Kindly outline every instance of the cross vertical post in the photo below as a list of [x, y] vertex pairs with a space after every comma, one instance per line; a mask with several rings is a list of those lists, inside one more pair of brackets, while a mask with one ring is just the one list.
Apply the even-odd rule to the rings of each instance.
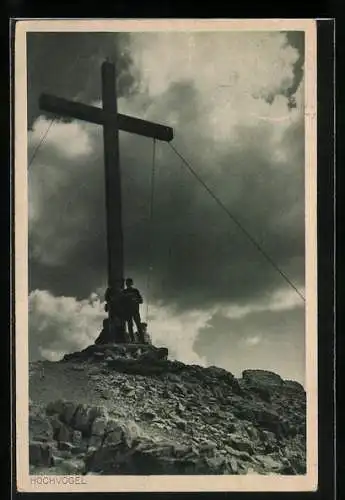
[[[109, 328], [105, 328], [105, 340], [115, 342], [125, 342], [125, 325], [120, 313], [121, 309], [120, 299], [124, 281], [124, 257], [122, 215], [121, 175], [119, 152], [119, 130], [126, 132], [169, 142], [173, 139], [174, 132], [171, 127], [130, 116], [117, 113], [116, 68], [114, 62], [104, 61], [101, 68], [102, 84], [102, 108], [96, 107], [48, 94], [41, 94], [39, 98], [39, 107], [46, 112], [104, 126], [103, 127], [104, 157], [105, 175], [105, 195], [106, 215], [108, 274], [108, 287], [111, 291], [111, 296], [108, 305], [108, 320]], [[102, 343], [104, 339], [101, 331]]]
[[103, 129], [104, 154], [105, 176], [105, 193], [108, 261], [108, 287], [112, 290], [114, 301], [109, 302], [109, 324], [111, 336], [114, 341], [122, 341], [124, 334], [124, 324], [122, 319], [117, 316], [116, 305], [114, 311], [114, 303], [116, 303], [123, 286], [124, 278], [124, 259], [123, 244], [122, 211], [121, 178], [119, 151], [119, 132], [117, 116], [116, 68], [115, 64], [105, 61], [102, 65], [102, 104], [103, 110], [107, 116], [112, 115], [110, 120], [105, 119]]

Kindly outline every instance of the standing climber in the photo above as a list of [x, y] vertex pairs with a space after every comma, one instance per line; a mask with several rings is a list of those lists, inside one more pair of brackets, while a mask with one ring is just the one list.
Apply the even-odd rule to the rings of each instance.
[[105, 293], [105, 311], [108, 312], [108, 320], [105, 326], [108, 331], [108, 337], [110, 342], [125, 342], [125, 321], [124, 312], [122, 304], [123, 298], [123, 285], [115, 290], [114, 287], [108, 287]]
[[134, 342], [133, 323], [133, 319], [136, 325], [140, 343], [144, 343], [145, 339], [144, 338], [143, 330], [141, 325], [141, 321], [139, 308], [143, 301], [142, 297], [138, 289], [133, 287], [133, 281], [130, 277], [125, 280], [126, 287], [123, 291], [123, 295], [124, 299], [123, 304], [125, 319], [127, 323], [128, 327], [128, 331], [131, 341]]

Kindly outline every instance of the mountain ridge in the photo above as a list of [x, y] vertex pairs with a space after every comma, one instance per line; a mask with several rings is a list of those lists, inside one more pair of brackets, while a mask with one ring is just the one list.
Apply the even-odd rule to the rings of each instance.
[[29, 417], [30, 463], [31, 474], [159, 474], [274, 474], [293, 475], [306, 473], [306, 394], [302, 385], [295, 381], [283, 379], [273, 372], [262, 370], [244, 370], [241, 377], [237, 378], [227, 370], [213, 366], [205, 367], [168, 360], [168, 350], [150, 345], [92, 345], [81, 351], [65, 355], [60, 362], [40, 361], [30, 363], [29, 393], [30, 399]]

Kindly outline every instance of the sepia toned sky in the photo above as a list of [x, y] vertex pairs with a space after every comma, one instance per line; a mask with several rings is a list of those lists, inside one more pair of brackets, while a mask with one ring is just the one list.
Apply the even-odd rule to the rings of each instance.
[[[120, 112], [172, 126], [174, 130], [174, 145], [229, 210], [303, 294], [304, 288], [304, 33], [260, 32], [238, 32], [215, 33], [31, 33], [27, 35], [28, 95], [30, 359], [59, 359], [63, 353], [85, 347], [98, 336], [104, 314], [102, 301], [106, 280], [106, 247], [102, 127], [74, 120], [55, 121], [31, 163], [30, 159], [50, 124], [50, 118], [37, 108], [39, 93], [45, 92], [99, 106], [101, 98], [100, 66], [105, 58], [116, 59], [118, 72], [118, 107]], [[126, 275], [131, 276], [144, 295], [143, 318], [149, 301], [149, 328], [155, 343], [168, 346], [172, 357], [191, 363], [218, 365], [239, 376], [244, 369], [257, 368], [272, 370], [287, 378], [304, 382], [304, 302], [187, 170], [167, 143], [157, 143], [153, 217], [150, 225], [152, 140], [120, 131]]]

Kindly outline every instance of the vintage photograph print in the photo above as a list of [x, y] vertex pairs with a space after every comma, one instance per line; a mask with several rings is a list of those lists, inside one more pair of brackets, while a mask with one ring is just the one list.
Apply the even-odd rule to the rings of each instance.
[[195, 21], [191, 20], [82, 20], [18, 20], [15, 27], [15, 168], [16, 474], [19, 492], [221, 491], [315, 491], [318, 483], [317, 417], [316, 128], [316, 22], [312, 20]]

